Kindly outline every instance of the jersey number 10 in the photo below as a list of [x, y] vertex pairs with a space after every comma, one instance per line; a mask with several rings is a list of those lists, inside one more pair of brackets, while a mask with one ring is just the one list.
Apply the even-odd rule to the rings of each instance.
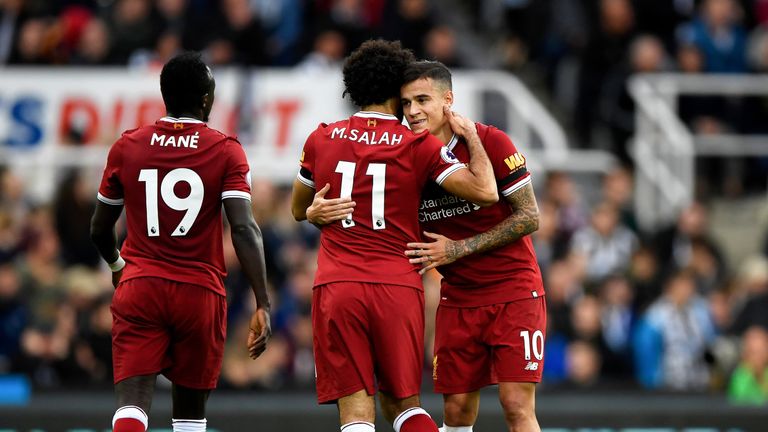
[[[195, 171], [185, 168], [177, 168], [167, 173], [160, 184], [160, 197], [167, 206], [174, 210], [186, 212], [178, 225], [170, 236], [187, 236], [201, 209], [204, 196], [204, 185], [202, 179]], [[160, 235], [158, 192], [158, 169], [141, 169], [138, 180], [145, 183], [147, 219], [147, 236], [156, 237]], [[180, 182], [187, 182], [190, 187], [190, 194], [184, 198], [177, 196], [173, 188]]]
[[[373, 177], [371, 206], [372, 228], [376, 230], [386, 229], [386, 223], [384, 217], [384, 201], [386, 165], [382, 163], [370, 163], [366, 172], [367, 175]], [[342, 174], [341, 190], [340, 197], [351, 197], [352, 193], [356, 163], [345, 161], [339, 161], [336, 168], [335, 172]], [[348, 228], [356, 226], [351, 214], [341, 221], [344, 228]]]

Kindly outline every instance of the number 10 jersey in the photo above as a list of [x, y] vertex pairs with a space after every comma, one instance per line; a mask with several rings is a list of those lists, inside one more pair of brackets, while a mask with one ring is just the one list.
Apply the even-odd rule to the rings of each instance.
[[395, 116], [371, 112], [359, 112], [350, 118], [329, 125], [321, 124], [308, 138], [304, 146], [298, 180], [317, 191], [330, 183], [326, 198], [351, 197], [357, 204], [351, 217], [322, 227], [318, 264], [314, 285], [318, 286], [332, 282], [359, 282], [401, 285], [422, 289], [421, 278], [416, 270], [420, 267], [409, 263], [405, 255], [406, 243], [419, 240], [418, 214], [421, 192], [426, 183], [430, 180], [440, 184], [451, 174], [465, 167], [435, 137], [425, 133], [417, 135], [401, 124]]
[[223, 257], [221, 200], [229, 198], [250, 200], [250, 171], [244, 150], [237, 140], [208, 127], [205, 123], [194, 119], [164, 117], [154, 124], [125, 132], [111, 147], [98, 194], [98, 200], [110, 205], [124, 205], [127, 219], [127, 236], [120, 252], [127, 263], [121, 280], [150, 276], [201, 285], [225, 296], [223, 281], [226, 271]]

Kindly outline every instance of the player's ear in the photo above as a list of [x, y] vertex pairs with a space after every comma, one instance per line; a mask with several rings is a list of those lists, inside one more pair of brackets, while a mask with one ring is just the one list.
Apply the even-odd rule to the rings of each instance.
[[454, 96], [452, 90], [446, 90], [444, 94], [444, 104], [449, 106], [450, 108], [452, 105], [454, 100]]

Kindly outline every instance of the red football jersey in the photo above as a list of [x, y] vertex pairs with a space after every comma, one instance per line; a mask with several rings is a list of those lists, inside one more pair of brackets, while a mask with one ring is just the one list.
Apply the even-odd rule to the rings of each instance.
[[418, 211], [421, 190], [430, 179], [440, 185], [451, 173], [465, 167], [434, 137], [426, 133], [417, 135], [404, 126], [392, 115], [360, 111], [351, 118], [328, 125], [322, 123], [308, 138], [305, 144], [298, 179], [309, 187], [320, 189], [327, 183], [331, 185], [327, 198], [350, 196], [357, 204], [351, 217], [322, 227], [315, 286], [332, 282], [351, 281], [403, 285], [422, 289], [421, 278], [417, 271], [419, 267], [410, 263], [404, 253], [408, 242], [419, 240]]
[[[423, 230], [441, 234], [451, 239], [464, 239], [484, 232], [494, 227], [510, 216], [512, 211], [505, 197], [520, 189], [531, 182], [531, 176], [527, 170], [524, 157], [517, 149], [505, 133], [493, 127], [477, 123], [477, 130], [493, 167], [500, 196], [500, 201], [489, 207], [483, 208], [454, 196], [438, 187], [428, 185], [423, 194], [418, 216]], [[441, 304], [449, 306], [476, 307], [540, 296], [544, 294], [541, 276], [531, 239], [527, 235], [517, 241], [496, 249], [467, 256], [449, 265], [438, 267], [444, 277], [441, 290]], [[446, 145], [460, 161], [469, 161], [469, 153], [465, 142], [455, 137]]]
[[222, 278], [227, 274], [223, 257], [222, 232], [222, 200], [227, 198], [250, 199], [250, 171], [244, 150], [237, 140], [208, 127], [205, 123], [193, 119], [164, 117], [152, 125], [125, 132], [110, 149], [98, 196], [99, 201], [112, 205], [125, 205], [127, 221], [127, 236], [120, 253], [127, 263], [121, 280], [147, 276], [152, 276], [205, 286], [225, 296]]

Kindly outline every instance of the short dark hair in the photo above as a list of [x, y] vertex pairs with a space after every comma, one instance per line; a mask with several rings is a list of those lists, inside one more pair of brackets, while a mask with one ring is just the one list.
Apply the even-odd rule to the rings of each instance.
[[402, 47], [399, 41], [387, 41], [379, 39], [366, 41], [351, 54], [345, 61], [343, 68], [343, 76], [345, 87], [344, 95], [349, 94], [353, 103], [361, 107], [376, 104], [381, 104], [391, 98], [399, 99], [400, 89], [403, 83], [403, 74], [407, 66], [416, 60], [413, 53]]
[[211, 78], [209, 70], [201, 58], [201, 54], [194, 52], [185, 52], [174, 57], [165, 64], [161, 72], [160, 79], [161, 92], [168, 113], [178, 113], [192, 111], [199, 109], [201, 105], [203, 96], [210, 91]]
[[404, 73], [404, 85], [423, 78], [429, 78], [439, 83], [449, 90], [452, 90], [452, 76], [450, 70], [442, 63], [438, 61], [420, 61], [409, 64]]

